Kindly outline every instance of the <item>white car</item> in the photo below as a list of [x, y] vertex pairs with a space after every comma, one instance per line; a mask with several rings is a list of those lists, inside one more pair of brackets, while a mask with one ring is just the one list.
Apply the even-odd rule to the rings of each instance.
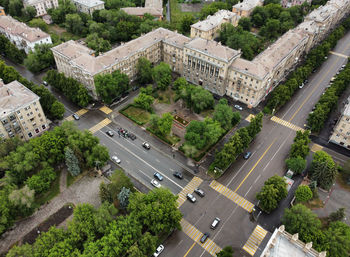
[[121, 160], [116, 156], [112, 156], [112, 159], [115, 163], [120, 164]]
[[161, 187], [160, 183], [155, 179], [153, 179], [152, 178], [151, 183], [154, 187], [159, 188]]
[[154, 254], [153, 255], [154, 257], [158, 257], [162, 252], [164, 250], [164, 246], [162, 244], [158, 246]]
[[242, 111], [244, 109], [239, 105], [234, 105], [234, 109], [235, 108], [239, 110]]

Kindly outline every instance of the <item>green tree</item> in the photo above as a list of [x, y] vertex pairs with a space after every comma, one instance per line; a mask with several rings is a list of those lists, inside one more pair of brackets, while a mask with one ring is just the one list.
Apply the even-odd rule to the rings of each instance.
[[232, 9], [232, 5], [227, 5], [227, 3], [223, 2], [213, 2], [212, 4], [206, 5], [201, 9], [200, 14], [200, 19], [203, 20], [207, 18], [207, 16], [215, 14], [218, 11], [222, 9]]
[[[16, 63], [21, 64], [26, 56], [24, 50], [20, 50], [3, 35], [0, 35], [0, 53], [11, 60], [12, 61]], [[2, 75], [2, 78], [6, 84], [11, 81], [6, 81], [5, 79]], [[7, 70], [5, 66], [4, 69], [5, 67], [3, 74]]]
[[332, 222], [338, 221], [342, 221], [345, 217], [345, 208], [339, 208], [337, 211], [333, 212], [329, 215], [329, 220]]
[[66, 14], [65, 19], [65, 28], [70, 32], [78, 35], [82, 32], [84, 24], [81, 18], [78, 14], [74, 13], [75, 14]]
[[319, 151], [315, 152], [311, 166], [310, 172], [311, 178], [312, 180], [317, 181], [317, 184], [322, 188], [328, 190], [330, 189], [334, 182], [337, 174], [336, 166], [331, 156], [326, 153], [327, 152], [322, 151]]
[[257, 194], [256, 198], [260, 201], [259, 203], [259, 207], [261, 207], [261, 209], [269, 213], [270, 212], [278, 207], [278, 189], [275, 188], [274, 185], [264, 185], [260, 192]]
[[6, 257], [19, 257], [21, 256], [30, 257], [34, 256], [33, 250], [31, 245], [27, 243], [20, 246], [14, 245], [16, 246], [12, 247], [6, 255]]
[[217, 257], [233, 257], [233, 254], [234, 252], [231, 246], [228, 246], [224, 247], [218, 254], [217, 252]]
[[142, 57], [138, 59], [138, 62], [136, 67], [137, 71], [137, 79], [139, 83], [143, 85], [147, 84], [152, 83], [153, 79], [152, 78], [152, 65], [150, 61], [144, 57]]
[[279, 35], [281, 25], [279, 20], [275, 19], [268, 19], [266, 23], [260, 30], [259, 35], [262, 36], [266, 37], [269, 39], [274, 39], [278, 37]]
[[79, 162], [72, 149], [68, 147], [65, 150], [65, 160], [68, 170], [71, 174], [72, 176], [76, 176], [80, 174], [81, 171], [79, 166]]
[[262, 123], [263, 115], [260, 111], [260, 113], [256, 115], [256, 116], [252, 118], [248, 127], [247, 128], [250, 136], [253, 138], [260, 132], [262, 128]]
[[30, 27], [35, 27], [39, 28], [43, 31], [48, 32], [48, 25], [40, 18], [36, 18], [31, 20], [28, 22], [28, 24]]
[[8, 8], [9, 10], [9, 14], [12, 16], [18, 17], [22, 16], [23, 3], [19, 0], [9, 0]]
[[313, 194], [309, 186], [305, 185], [301, 185], [296, 189], [295, 193], [295, 197], [298, 202], [306, 202], [313, 198]]
[[293, 171], [294, 173], [299, 174], [300, 174], [305, 170], [306, 166], [307, 163], [305, 159], [304, 159], [300, 156], [295, 157], [297, 158], [290, 158], [286, 160], [286, 164], [288, 168], [289, 169]]
[[148, 111], [152, 111], [152, 107], [151, 107], [154, 101], [154, 97], [141, 92], [135, 99], [134, 97], [134, 103], [137, 107], [141, 107], [140, 108]]
[[107, 104], [111, 104], [115, 98], [121, 96], [122, 93], [126, 92], [129, 88], [129, 79], [127, 75], [122, 73], [119, 70], [112, 72], [112, 74], [101, 74], [94, 76], [96, 90], [97, 94], [101, 97], [102, 101], [106, 103]]
[[165, 113], [161, 115], [163, 116], [158, 120], [158, 129], [160, 133], [164, 136], [169, 135], [171, 131], [173, 119], [173, 116], [169, 113]]
[[239, 20], [238, 25], [240, 26], [244, 29], [242, 30], [250, 31], [252, 26], [252, 25], [251, 21], [249, 17], [243, 17]]
[[123, 187], [118, 195], [118, 199], [121, 207], [124, 209], [128, 206], [129, 202], [130, 190], [131, 189]]
[[21, 13], [23, 20], [27, 22], [31, 20], [35, 17], [37, 13], [35, 8], [32, 6], [28, 6], [26, 7], [21, 10], [22, 14]]
[[173, 84], [172, 88], [175, 90], [179, 90], [181, 88], [186, 88], [188, 85], [188, 83], [184, 77], [180, 77], [176, 79]]
[[52, 19], [55, 24], [62, 24], [64, 23], [66, 18], [66, 14], [73, 14], [77, 12], [77, 10], [74, 4], [69, 0], [59, 0], [58, 2], [58, 6], [57, 8], [53, 8], [48, 10], [48, 14], [50, 15]]
[[37, 44], [36, 43], [34, 52], [30, 52], [24, 62], [25, 67], [34, 73], [36, 73], [42, 70], [55, 65], [53, 54], [51, 50], [52, 45], [50, 44]]
[[278, 196], [277, 201], [280, 201], [285, 198], [288, 194], [287, 188], [287, 184], [284, 178], [277, 175], [275, 175], [271, 177], [263, 184], [268, 185], [273, 185], [278, 191]]
[[4, 233], [5, 232], [7, 228], [12, 226], [15, 219], [14, 215], [13, 214], [13, 205], [9, 199], [9, 193], [10, 193], [12, 189], [13, 188], [8, 186], [3, 188], [0, 191], [0, 213], [1, 217], [0, 222], [0, 234]]
[[157, 245], [158, 238], [150, 233], [148, 232], [146, 232], [141, 238], [139, 241], [139, 248], [145, 256], [148, 256], [155, 252]]
[[31, 190], [26, 184], [25, 186], [19, 189], [14, 190], [9, 194], [8, 198], [10, 201], [16, 208], [18, 215], [22, 216], [22, 215], [26, 216], [32, 213], [34, 209], [34, 194], [35, 194], [34, 190]]
[[332, 222], [329, 227], [325, 232], [325, 237], [326, 239], [323, 245], [321, 246], [322, 250], [326, 250], [327, 252], [327, 256], [334, 257], [348, 256], [350, 251], [350, 227], [346, 224], [342, 222], [338, 221], [334, 222]]
[[111, 49], [111, 46], [109, 41], [102, 38], [96, 33], [91, 33], [87, 36], [86, 41], [88, 47], [96, 51], [97, 54], [105, 52]]
[[133, 245], [133, 247], [132, 245], [128, 251], [128, 256], [131, 257], [145, 257], [147, 256], [143, 254], [143, 253], [139, 248], [137, 243]]
[[49, 189], [52, 182], [57, 176], [52, 167], [48, 166], [45, 167], [36, 174], [27, 179], [25, 183], [30, 189], [35, 191], [36, 194], [39, 194], [48, 190]]
[[190, 32], [191, 28], [190, 26], [195, 23], [195, 20], [193, 15], [192, 14], [188, 14], [184, 13], [186, 14], [182, 15], [180, 22], [180, 29], [179, 27], [180, 32], [184, 34], [188, 34]]
[[234, 114], [231, 107], [228, 104], [227, 100], [225, 99], [221, 99], [214, 109], [213, 119], [217, 121], [221, 124], [221, 127], [226, 130], [230, 129], [234, 125], [233, 122], [233, 118]]
[[172, 73], [171, 69], [169, 65], [163, 62], [161, 62], [161, 63], [153, 68], [152, 73], [152, 77], [153, 79], [156, 83], [158, 88], [162, 90], [165, 90], [170, 85], [172, 78], [171, 73]]

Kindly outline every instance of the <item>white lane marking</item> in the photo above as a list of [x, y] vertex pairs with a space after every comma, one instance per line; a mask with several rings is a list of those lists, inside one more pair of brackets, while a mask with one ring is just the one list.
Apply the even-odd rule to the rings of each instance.
[[232, 178], [227, 184], [226, 187], [230, 187], [229, 186], [236, 177], [241, 171], [248, 162], [246, 161], [236, 173]]
[[253, 183], [254, 185], [256, 183], [261, 176], [261, 174], [259, 174], [259, 175]]
[[112, 138], [108, 137], [104, 132], [103, 134], [100, 130], [96, 133], [100, 133], [106, 137], [113, 141], [121, 147], [132, 155], [136, 158], [140, 160], [140, 161], [144, 163], [159, 173], [163, 175], [162, 176], [166, 178], [180, 188], [183, 189], [183, 187], [170, 178], [164, 174], [147, 162], [132, 152], [117, 141]]
[[178, 246], [184, 241], [182, 240], [176, 245]]
[[127, 160], [124, 161], [128, 164], [131, 163]]
[[245, 193], [244, 197], [246, 197], [246, 196], [252, 188], [252, 184], [246, 193]]

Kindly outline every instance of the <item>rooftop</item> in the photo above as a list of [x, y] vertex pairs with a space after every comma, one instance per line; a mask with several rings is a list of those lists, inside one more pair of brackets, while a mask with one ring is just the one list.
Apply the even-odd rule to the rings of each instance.
[[296, 28], [299, 29], [303, 30], [310, 33], [314, 34], [318, 32], [319, 27], [316, 23], [315, 21], [311, 20], [307, 21], [305, 21], [299, 24]]
[[31, 103], [31, 102], [35, 100], [39, 100], [39, 97], [19, 82], [17, 81], [13, 81], [5, 85], [0, 79], [0, 118], [5, 117], [12, 112]]
[[327, 19], [333, 15], [333, 13], [334, 13], [338, 11], [336, 7], [333, 5], [328, 4], [321, 6], [314, 10], [305, 17], [305, 20], [313, 20], [317, 22], [323, 23], [327, 21]]
[[0, 10], [5, 9], [1, 6], [0, 6]]
[[126, 13], [130, 15], [142, 16], [147, 13], [153, 16], [162, 16], [163, 14], [163, 8], [159, 9], [152, 7], [125, 7], [127, 8], [123, 8], [119, 9], [122, 10]]
[[246, 60], [241, 58], [236, 58], [238, 59], [235, 59], [231, 66], [232, 69], [254, 77], [262, 80], [269, 72], [269, 71], [266, 67], [259, 63]]
[[285, 256], [292, 257], [326, 257], [326, 252], [318, 252], [312, 248], [312, 243], [306, 243], [306, 244], [298, 239], [298, 234], [292, 235], [285, 231], [284, 230], [284, 226], [282, 226], [277, 229], [274, 232], [260, 257], [287, 257]]
[[104, 2], [99, 0], [74, 0], [72, 1], [81, 4], [79, 5], [84, 5], [88, 7], [92, 7], [97, 6], [101, 4], [104, 4]]
[[90, 55], [94, 53], [94, 51], [87, 47], [75, 41], [71, 40], [68, 41], [51, 48], [51, 50], [52, 50], [56, 51], [63, 55], [67, 58], [70, 59], [74, 59], [82, 55], [82, 54], [86, 54]]
[[185, 45], [185, 46], [195, 50], [198, 50], [204, 53], [215, 57], [223, 60], [227, 62], [229, 62], [232, 58], [240, 55], [240, 51], [235, 50], [228, 47], [224, 46], [217, 42], [212, 40], [208, 40], [201, 38], [195, 38]]
[[44, 32], [38, 28], [32, 28], [28, 26], [24, 23], [18, 21], [10, 16], [0, 16], [0, 28], [6, 32], [6, 33], [14, 35], [17, 35], [30, 42], [35, 42], [45, 38], [50, 37], [50, 35]]
[[208, 31], [214, 28], [215, 28], [221, 24], [223, 20], [229, 20], [233, 18], [236, 14], [227, 10], [220, 10], [211, 16], [209, 15], [205, 20], [201, 21], [198, 22], [192, 25], [191, 26], [191, 27], [204, 31]]
[[343, 115], [348, 116], [350, 116], [350, 95], [347, 100], [348, 103], [346, 105], [343, 112]]
[[257, 6], [261, 3], [263, 2], [260, 0], [244, 0], [244, 1], [233, 6], [233, 8], [235, 8], [241, 10], [248, 11], [255, 8]]
[[327, 3], [327, 5], [333, 4], [338, 7], [340, 8], [342, 7], [349, 6], [350, 4], [350, 0], [329, 0]]

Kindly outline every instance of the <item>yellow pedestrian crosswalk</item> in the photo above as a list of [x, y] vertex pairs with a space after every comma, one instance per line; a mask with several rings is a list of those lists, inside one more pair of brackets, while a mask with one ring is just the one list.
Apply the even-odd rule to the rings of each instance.
[[177, 200], [178, 206], [179, 207], [187, 200], [186, 195], [189, 193], [193, 193], [194, 190], [201, 184], [203, 180], [201, 178], [194, 176], [190, 182], [185, 186], [181, 192], [179, 192], [178, 196], [179, 196]]
[[349, 57], [349, 56], [339, 53], [332, 51], [328, 52], [334, 55], [338, 55], [336, 56], [342, 57], [348, 59]]
[[254, 208], [254, 204], [253, 204], [242, 197], [228, 188], [218, 182], [214, 180], [210, 183], [210, 185], [209, 186], [218, 192], [222, 194], [226, 197], [231, 200], [238, 205], [250, 213], [252, 212]]
[[96, 132], [102, 128], [106, 126], [110, 123], [112, 123], [110, 122], [112, 121], [107, 118], [106, 118], [100, 122], [91, 128], [90, 127], [89, 131], [94, 134]]
[[322, 146], [314, 143], [313, 144], [311, 147], [311, 151], [314, 152], [320, 151], [324, 148]]
[[246, 118], [245, 120], [249, 122], [251, 121], [251, 119], [255, 117], [253, 114], [249, 114]]
[[71, 116], [69, 116], [64, 119], [67, 121], [71, 121], [75, 119], [70, 115]]
[[254, 256], [255, 253], [261, 243], [265, 237], [267, 233], [267, 231], [261, 227], [262, 226], [257, 225], [250, 237], [248, 239], [246, 243], [242, 248], [252, 256]]
[[111, 109], [106, 106], [104, 106], [99, 109], [99, 110], [105, 113], [105, 114], [109, 114], [113, 111]]
[[270, 119], [273, 121], [277, 123], [287, 127], [291, 129], [296, 131], [300, 131], [304, 132], [304, 129], [289, 122], [281, 119], [275, 116], [274, 116]]
[[209, 238], [208, 238], [204, 244], [200, 243], [199, 241], [203, 234], [203, 233], [184, 219], [182, 219], [180, 223], [182, 228], [182, 231], [188, 236], [196, 242], [202, 247], [210, 254], [213, 256], [216, 256], [216, 253], [220, 252], [222, 249], [214, 242]]
[[79, 116], [81, 116], [88, 112], [88, 110], [86, 109], [82, 109], [78, 111], [75, 113]]

